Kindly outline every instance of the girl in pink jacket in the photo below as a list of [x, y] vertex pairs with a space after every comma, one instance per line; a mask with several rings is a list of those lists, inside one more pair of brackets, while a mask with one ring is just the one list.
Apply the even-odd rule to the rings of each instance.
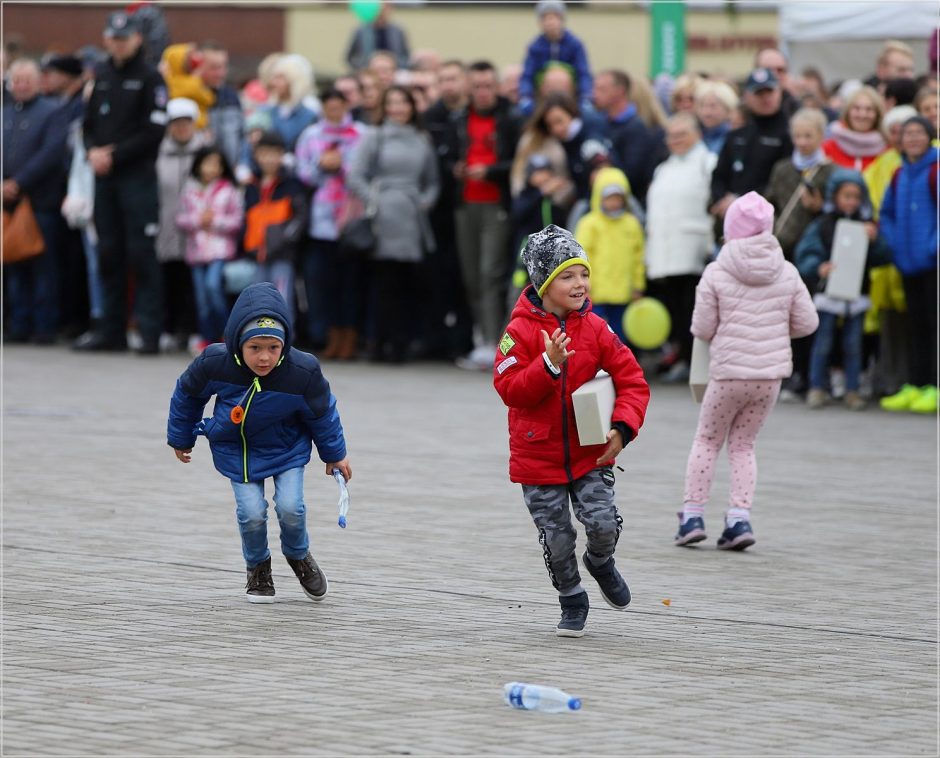
[[773, 206], [753, 191], [735, 200], [724, 217], [725, 244], [715, 262], [707, 266], [697, 289], [691, 332], [696, 337], [711, 343], [709, 380], [686, 470], [684, 505], [675, 544], [683, 547], [705, 540], [704, 510], [710, 495], [715, 463], [726, 439], [731, 473], [730, 507], [726, 515], [725, 528], [717, 543], [720, 550], [743, 550], [755, 542], [749, 518], [756, 481], [755, 443], [759, 430], [772, 409], [784, 378], [792, 373], [791, 339], [814, 333], [819, 319], [809, 294], [795, 267], [785, 260], [779, 243], [772, 233], [774, 215]]
[[243, 201], [231, 167], [223, 153], [216, 146], [202, 147], [195, 155], [191, 171], [191, 179], [184, 190], [176, 220], [178, 227], [186, 233], [185, 259], [191, 268], [199, 327], [202, 339], [200, 350], [210, 343], [220, 339], [228, 317], [229, 310], [224, 288], [223, 271], [224, 263], [235, 257], [238, 241], [244, 218]]

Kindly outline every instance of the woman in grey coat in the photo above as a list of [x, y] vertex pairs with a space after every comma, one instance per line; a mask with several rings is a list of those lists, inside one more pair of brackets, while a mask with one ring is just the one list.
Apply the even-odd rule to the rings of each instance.
[[418, 126], [415, 104], [411, 94], [403, 88], [392, 85], [383, 96], [381, 125], [369, 132], [356, 149], [347, 182], [349, 189], [369, 207], [377, 209], [374, 221], [377, 244], [373, 256], [375, 358], [395, 362], [402, 361], [413, 330], [413, 310], [418, 298], [419, 265], [425, 254], [434, 251], [435, 244], [427, 214], [436, 201], [439, 190], [437, 160], [429, 138]]

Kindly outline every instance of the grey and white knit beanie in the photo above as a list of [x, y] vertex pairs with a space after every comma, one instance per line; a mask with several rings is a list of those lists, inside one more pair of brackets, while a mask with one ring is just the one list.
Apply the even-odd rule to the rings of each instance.
[[586, 252], [570, 232], [553, 224], [530, 236], [522, 253], [522, 259], [529, 274], [530, 279], [540, 297], [559, 273], [573, 265], [584, 265], [590, 273], [591, 268]]

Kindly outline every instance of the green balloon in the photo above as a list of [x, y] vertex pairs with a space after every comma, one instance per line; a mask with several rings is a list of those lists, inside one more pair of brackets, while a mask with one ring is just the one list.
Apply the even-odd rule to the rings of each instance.
[[381, 3], [377, 0], [351, 0], [350, 4], [350, 8], [355, 16], [363, 23], [368, 24], [373, 22], [378, 16], [381, 11]]
[[623, 316], [624, 331], [629, 342], [640, 349], [653, 350], [665, 343], [669, 336], [671, 328], [671, 319], [668, 311], [660, 301], [650, 297], [643, 297], [629, 304]]

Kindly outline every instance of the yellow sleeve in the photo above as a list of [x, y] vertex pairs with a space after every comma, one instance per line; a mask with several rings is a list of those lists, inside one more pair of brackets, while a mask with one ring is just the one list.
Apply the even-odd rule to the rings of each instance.
[[574, 235], [577, 242], [584, 248], [588, 255], [589, 261], [594, 243], [594, 233], [593, 225], [590, 218], [591, 214], [587, 213], [578, 222], [576, 226]]
[[633, 222], [631, 235], [632, 239], [631, 246], [632, 250], [631, 271], [631, 280], [633, 284], [633, 290], [645, 292], [646, 288], [645, 261], [645, 238], [642, 227], [634, 217]]

